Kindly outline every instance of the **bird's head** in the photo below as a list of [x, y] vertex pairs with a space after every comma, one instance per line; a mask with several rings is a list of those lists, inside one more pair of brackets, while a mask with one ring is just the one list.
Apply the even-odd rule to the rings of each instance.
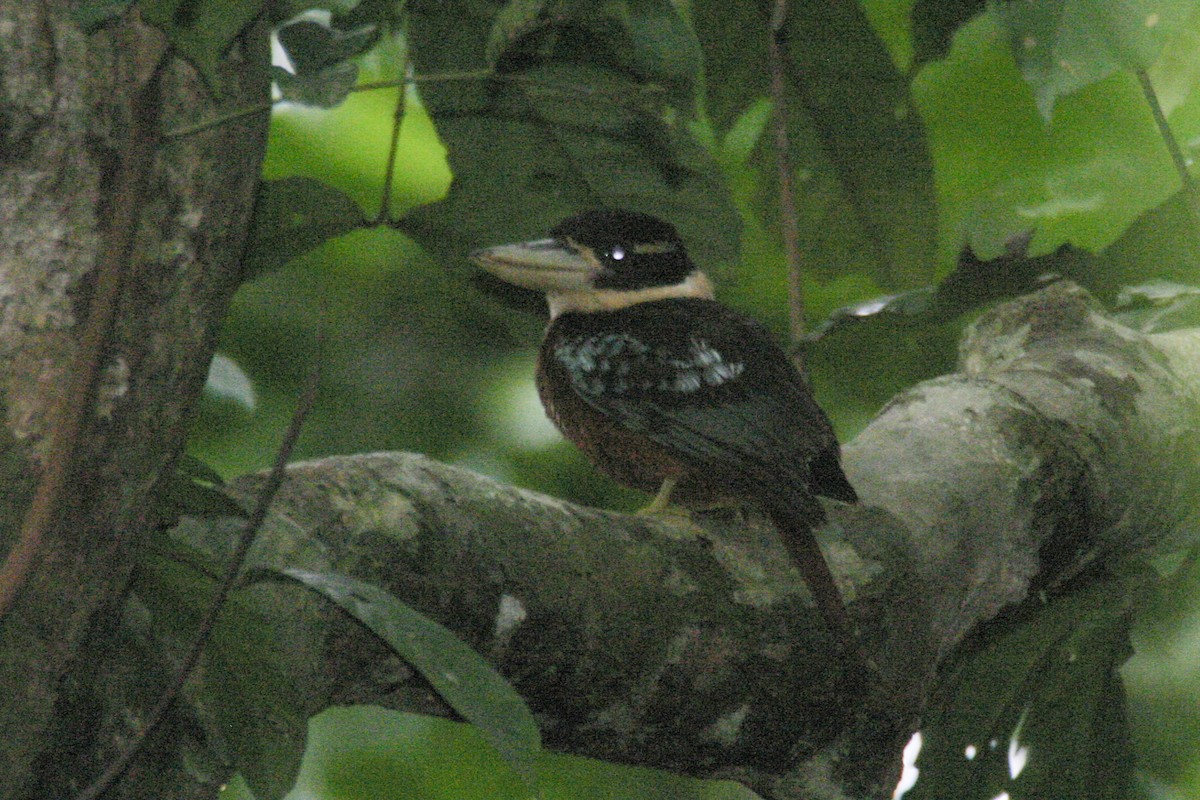
[[617, 210], [593, 210], [568, 218], [552, 229], [550, 238], [493, 247], [473, 252], [471, 258], [488, 272], [509, 283], [546, 293], [552, 318], [569, 311], [583, 312], [613, 310], [648, 301], [682, 297], [713, 298], [712, 287], [705, 275], [692, 263], [676, 230], [670, 224], [646, 214]]

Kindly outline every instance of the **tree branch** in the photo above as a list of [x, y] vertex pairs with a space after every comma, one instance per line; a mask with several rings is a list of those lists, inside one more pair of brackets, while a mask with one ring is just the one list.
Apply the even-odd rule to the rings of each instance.
[[[1200, 334], [1142, 335], [1105, 318], [1082, 291], [1064, 282], [990, 312], [978, 321], [962, 345], [960, 372], [921, 384], [893, 400], [844, 451], [845, 468], [864, 501], [860, 507], [832, 506], [824, 546], [885, 683], [878, 696], [860, 698], [847, 686], [802, 582], [765, 524], [730, 514], [673, 522], [575, 507], [412, 454], [378, 454], [332, 458], [293, 466], [251, 560], [259, 565], [342, 571], [379, 584], [457, 632], [501, 669], [536, 711], [548, 747], [588, 756], [706, 776], [734, 777], [775, 798], [887, 797], [898, 776], [900, 750], [917, 723], [945, 659], [977, 628], [1011, 605], [1053, 590], [1085, 569], [1177, 545], [1193, 526], [1187, 500], [1200, 489], [1193, 465], [1200, 452]], [[264, 724], [299, 751], [306, 715], [333, 704], [360, 703], [452, 716], [425, 682], [361, 628], [298, 589], [253, 586], [247, 611], [286, 624], [288, 648], [277, 670], [301, 676], [293, 710], [272, 709]], [[226, 556], [233, 537], [192, 520], [174, 534]], [[239, 480], [237, 493], [254, 494], [265, 477]]]

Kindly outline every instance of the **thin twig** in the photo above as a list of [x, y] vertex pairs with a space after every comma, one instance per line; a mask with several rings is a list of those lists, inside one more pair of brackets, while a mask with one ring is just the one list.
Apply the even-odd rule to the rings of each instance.
[[318, 330], [318, 351], [315, 364], [307, 377], [291, 420], [279, 447], [274, 464], [258, 496], [255, 507], [247, 520], [209, 607], [199, 626], [196, 638], [171, 683], [164, 692], [142, 726], [123, 751], [96, 780], [75, 796], [74, 800], [96, 800], [118, 779], [125, 773], [133, 759], [143, 750], [150, 734], [158, 727], [181, 692], [204, 651], [256, 537], [265, 520], [271, 504], [283, 481], [285, 469], [305, 421], [315, 402], [321, 374], [324, 324]]
[[[378, 81], [359, 84], [349, 90], [354, 93], [406, 87], [412, 84], [465, 81], [492, 80], [527, 85], [557, 91], [565, 95], [600, 96], [618, 104], [633, 105], [629, 97], [630, 91], [628, 87], [608, 89], [560, 81], [555, 81], [514, 73], [496, 73], [490, 70], [468, 71], [413, 75], [398, 80]], [[163, 139], [174, 139], [198, 134], [244, 117], [268, 111], [285, 100], [281, 98], [268, 103], [258, 104], [229, 112], [213, 118], [175, 129], [164, 134]], [[665, 91], [662, 87], [654, 86], [637, 87], [643, 95], [660, 94]]]
[[13, 546], [0, 569], [0, 621], [6, 617], [37, 559], [47, 534], [60, 519], [63, 492], [77, 468], [88, 414], [91, 410], [103, 360], [110, 341], [115, 316], [130, 272], [134, 269], [133, 255], [143, 192], [152, 163], [157, 135], [160, 76], [163, 63], [161, 59], [144, 85], [138, 89], [132, 99], [129, 137], [123, 145], [112, 198], [112, 211], [95, 269], [95, 286], [83, 330], [66, 375], [66, 386], [46, 417], [47, 443], [44, 460], [45, 466]]
[[[781, 231], [788, 274], [789, 298], [789, 318], [791, 341], [798, 342], [802, 340], [806, 327], [799, 225], [795, 194], [795, 178], [790, 156], [790, 138], [787, 119], [786, 74], [782, 41], [788, 12], [787, 0], [776, 0], [770, 22], [768, 39], [769, 49], [770, 88], [773, 107]], [[803, 355], [799, 352], [794, 356], [798, 367], [803, 368]]]
[[397, 101], [394, 115], [384, 180], [382, 190], [382, 197], [379, 211], [373, 223], [377, 225], [389, 222], [391, 214], [392, 191], [396, 160], [398, 156], [398, 145], [406, 106], [407, 84], [399, 86]]
[[1146, 100], [1160, 135], [1165, 145], [1180, 179], [1185, 197], [1196, 228], [1194, 233], [1200, 237], [1200, 189], [1189, 171], [1187, 161], [1178, 141], [1171, 130], [1147, 71], [1143, 69], [1136, 73]]
[[191, 136], [240, 119], [248, 116], [271, 111], [276, 104], [283, 102], [282, 98], [265, 103], [261, 103], [235, 110], [201, 122], [175, 129], [164, 134], [163, 139], [169, 140]]

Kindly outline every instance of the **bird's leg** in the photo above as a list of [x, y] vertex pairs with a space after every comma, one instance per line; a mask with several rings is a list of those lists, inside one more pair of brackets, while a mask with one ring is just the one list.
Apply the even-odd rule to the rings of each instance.
[[646, 506], [637, 512], [642, 515], [660, 515], [673, 512], [670, 501], [671, 495], [679, 480], [679, 476], [669, 476], [664, 479], [660, 488], [654, 499]]

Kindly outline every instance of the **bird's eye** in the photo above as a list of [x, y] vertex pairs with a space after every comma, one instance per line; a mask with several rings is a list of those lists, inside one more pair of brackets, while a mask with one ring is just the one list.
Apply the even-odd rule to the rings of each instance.
[[624, 259], [626, 255], [625, 249], [619, 246], [614, 246], [609, 254], [611, 259], [615, 261], [620, 261]]

